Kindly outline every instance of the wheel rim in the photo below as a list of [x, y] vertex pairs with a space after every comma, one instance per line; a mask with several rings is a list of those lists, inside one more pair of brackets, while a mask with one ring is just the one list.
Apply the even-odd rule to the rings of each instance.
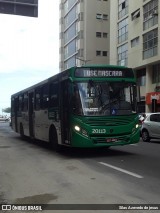
[[148, 134], [145, 130], [142, 134], [142, 138], [145, 140], [149, 139], [148, 138]]

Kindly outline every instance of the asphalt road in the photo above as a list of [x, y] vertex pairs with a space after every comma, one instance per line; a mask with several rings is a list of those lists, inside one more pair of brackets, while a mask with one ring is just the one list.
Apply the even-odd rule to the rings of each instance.
[[[12, 131], [8, 123], [0, 123], [0, 204], [76, 204], [149, 204], [160, 204], [160, 142], [154, 141], [147, 143], [141, 141], [137, 144], [120, 147], [112, 147], [108, 150], [86, 150], [64, 149], [61, 153], [57, 153], [51, 150], [45, 143], [26, 140], [22, 140], [19, 135]], [[147, 211], [138, 211], [142, 213]], [[129, 212], [125, 210], [121, 212]]]

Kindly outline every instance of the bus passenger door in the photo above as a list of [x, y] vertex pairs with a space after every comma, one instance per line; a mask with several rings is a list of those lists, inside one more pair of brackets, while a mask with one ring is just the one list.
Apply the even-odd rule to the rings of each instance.
[[60, 105], [61, 111], [61, 121], [62, 143], [65, 144], [69, 144], [70, 139], [69, 135], [70, 131], [70, 123], [69, 118], [70, 118], [69, 114], [70, 110], [70, 106], [69, 99], [70, 101], [69, 88], [70, 82], [67, 80], [61, 82], [61, 99], [60, 103], [61, 107]]
[[34, 137], [34, 96], [32, 91], [30, 94], [29, 92], [29, 131], [30, 137]]

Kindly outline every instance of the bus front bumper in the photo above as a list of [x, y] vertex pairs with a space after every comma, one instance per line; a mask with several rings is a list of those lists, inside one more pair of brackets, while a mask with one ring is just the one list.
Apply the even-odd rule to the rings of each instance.
[[74, 131], [73, 130], [71, 145], [73, 147], [85, 148], [100, 147], [117, 146], [121, 146], [131, 144], [138, 143], [140, 139], [140, 135], [139, 131], [137, 131], [129, 135], [124, 135], [113, 137], [114, 136], [110, 137], [101, 136], [99, 137], [87, 137], [80, 134]]

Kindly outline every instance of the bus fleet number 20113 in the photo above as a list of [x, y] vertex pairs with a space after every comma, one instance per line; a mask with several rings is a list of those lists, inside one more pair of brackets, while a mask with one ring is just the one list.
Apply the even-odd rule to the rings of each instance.
[[92, 129], [92, 133], [95, 134], [99, 133], [100, 134], [105, 134], [106, 133], [106, 129]]

